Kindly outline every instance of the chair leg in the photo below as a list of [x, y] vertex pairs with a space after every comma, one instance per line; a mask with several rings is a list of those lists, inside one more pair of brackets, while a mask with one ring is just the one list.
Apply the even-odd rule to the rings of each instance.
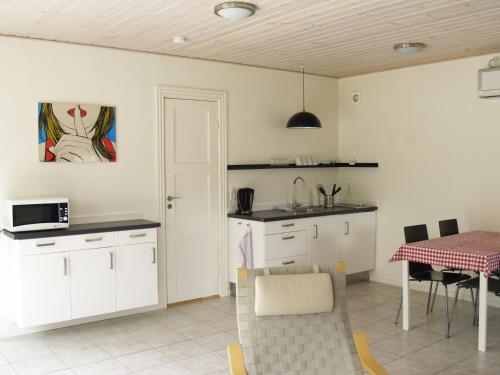
[[429, 314], [430, 302], [432, 294], [432, 291], [433, 281], [430, 281], [429, 291], [428, 295], [426, 311], [426, 314]]
[[433, 312], [433, 310], [436, 298], [438, 286], [439, 284], [439, 282], [436, 282], [435, 287], [433, 299], [431, 306], [431, 307], [430, 311]]
[[450, 330], [450, 322], [448, 298], [448, 288], [446, 284], [443, 284], [445, 288], [445, 300], [446, 320], [446, 338], [449, 338], [450, 336], [449, 332]]
[[401, 296], [399, 306], [394, 324], [397, 325], [398, 323], [399, 318], [402, 307], [403, 300], [403, 296]]

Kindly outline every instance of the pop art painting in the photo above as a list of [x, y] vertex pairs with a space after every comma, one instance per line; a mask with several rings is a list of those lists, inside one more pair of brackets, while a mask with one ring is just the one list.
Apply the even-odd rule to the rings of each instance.
[[39, 158], [41, 162], [116, 162], [116, 134], [115, 107], [74, 103], [51, 103], [43, 102], [38, 104]]

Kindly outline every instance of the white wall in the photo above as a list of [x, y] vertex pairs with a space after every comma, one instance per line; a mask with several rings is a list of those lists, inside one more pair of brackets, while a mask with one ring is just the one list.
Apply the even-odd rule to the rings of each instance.
[[[338, 155], [337, 80], [318, 76], [306, 76], [307, 109], [315, 113], [322, 121], [324, 127], [319, 130], [287, 130], [284, 125], [291, 115], [301, 109], [301, 76], [296, 73], [238, 65], [101, 48], [5, 37], [0, 37], [0, 148], [2, 152], [0, 160], [0, 202], [6, 197], [65, 196], [70, 197], [73, 221], [85, 221], [115, 218], [159, 218], [158, 190], [155, 86], [159, 84], [226, 91], [228, 100], [228, 163], [269, 162], [270, 157], [291, 157], [307, 154], [323, 159], [335, 159]], [[39, 163], [38, 159], [37, 132], [37, 105], [39, 101], [79, 102], [111, 105], [117, 107], [117, 163], [87, 164]], [[247, 185], [256, 187], [256, 207], [285, 202], [290, 196], [291, 180], [299, 171], [289, 170], [276, 172], [229, 172], [229, 186], [234, 187]], [[303, 172], [310, 188], [316, 182], [328, 182], [338, 175], [336, 170]], [[5, 306], [2, 289], [8, 289], [8, 282], [0, 278], [0, 305]], [[0, 275], [6, 275], [4, 254], [0, 247]], [[311, 194], [300, 189], [300, 200], [307, 200]], [[0, 337], [2, 334], [2, 323], [0, 310]]]
[[[137, 213], [149, 218], [158, 218], [156, 135], [156, 110], [154, 102], [154, 89], [156, 84], [223, 90], [228, 93], [228, 163], [267, 162], [272, 156], [293, 156], [297, 154], [312, 154], [322, 158], [333, 158], [337, 156], [337, 136], [336, 79], [308, 75], [306, 82], [308, 109], [316, 113], [323, 123], [323, 130], [286, 130], [285, 125], [289, 117], [301, 108], [300, 76], [295, 73], [205, 61], [66, 44], [1, 37], [0, 42], [1, 101], [0, 120], [2, 158], [0, 164], [3, 179], [0, 183], [0, 197], [14, 196], [62, 195], [70, 197], [74, 216]], [[117, 106], [118, 163], [114, 164], [44, 164], [38, 162], [37, 147], [37, 101], [76, 101]], [[267, 201], [279, 200], [281, 197], [265, 197], [261, 191], [258, 197]]]
[[[500, 100], [479, 99], [477, 95], [477, 70], [486, 67], [492, 55], [470, 58], [341, 79], [339, 83], [340, 154], [344, 160], [354, 156], [360, 161], [378, 161], [381, 167], [371, 170], [341, 170], [341, 181], [352, 183], [352, 193], [347, 198], [375, 201], [378, 205], [377, 254], [376, 269], [372, 277], [381, 281], [396, 282], [400, 279], [400, 263], [388, 264], [388, 259], [404, 241], [402, 226], [427, 223], [431, 238], [439, 235], [438, 220], [457, 217], [461, 231], [479, 229], [500, 231], [500, 201], [499, 197], [500, 179]], [[354, 105], [350, 99], [352, 91], [362, 91], [362, 102]]]

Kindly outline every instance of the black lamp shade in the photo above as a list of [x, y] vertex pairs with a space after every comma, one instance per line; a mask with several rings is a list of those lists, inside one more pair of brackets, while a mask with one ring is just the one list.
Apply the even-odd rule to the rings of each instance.
[[294, 129], [316, 129], [322, 127], [320, 120], [312, 113], [303, 111], [295, 114], [289, 119], [287, 124], [287, 128]]

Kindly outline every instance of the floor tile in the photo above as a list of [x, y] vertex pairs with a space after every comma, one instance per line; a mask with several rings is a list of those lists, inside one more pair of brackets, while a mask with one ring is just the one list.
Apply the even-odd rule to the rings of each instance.
[[206, 336], [195, 340], [196, 342], [205, 348], [210, 351], [216, 351], [224, 349], [227, 347], [228, 343], [239, 343], [239, 338], [237, 330], [230, 330], [232, 331], [221, 332], [211, 335]]
[[11, 363], [16, 362], [20, 362], [29, 360], [53, 354], [53, 351], [45, 344], [41, 342], [33, 341], [26, 341], [24, 342], [14, 343], [11, 345], [4, 345], [3, 349], [1, 349], [1, 352], [6, 359]]
[[55, 353], [70, 367], [76, 367], [81, 366], [92, 363], [97, 362], [110, 358], [110, 354], [109, 354], [102, 349], [96, 344], [92, 344], [91, 346], [80, 348], [70, 348], [54, 349]]
[[0, 375], [18, 375], [12, 366], [8, 364], [0, 366]]
[[60, 358], [53, 354], [51, 355], [45, 356], [21, 362], [16, 362], [12, 363], [12, 366], [16, 371], [19, 375], [42, 375], [51, 373], [56, 371], [63, 370], [69, 368]]
[[117, 360], [131, 370], [135, 372], [156, 367], [173, 361], [163, 354], [156, 350], [148, 350], [141, 352], [135, 353], [124, 356], [118, 357]]
[[151, 349], [152, 347], [143, 341], [141, 337], [135, 334], [127, 333], [121, 333], [105, 336], [101, 336], [94, 339], [94, 341], [99, 347], [112, 356], [116, 357]]
[[206, 353], [180, 361], [179, 362], [181, 365], [187, 368], [197, 374], [207, 374], [228, 368], [228, 364], [226, 360], [220, 356], [214, 353]]
[[141, 375], [193, 375], [198, 374], [191, 371], [179, 364], [175, 363], [169, 363], [171, 364], [166, 364], [158, 367], [140, 371], [136, 372], [136, 374]]
[[195, 339], [217, 333], [218, 330], [208, 325], [203, 323], [189, 325], [178, 328], [174, 331], [190, 339]]
[[119, 362], [115, 358], [106, 360], [87, 365], [74, 368], [74, 371], [79, 375], [126, 375], [132, 373], [131, 370], [126, 367]]
[[173, 361], [178, 361], [209, 352], [209, 350], [196, 342], [192, 340], [185, 341], [163, 347], [158, 349], [165, 357]]
[[425, 363], [417, 362], [410, 360], [406, 358], [401, 358], [389, 363], [384, 366], [387, 372], [392, 375], [434, 375], [434, 370], [426, 365]]

